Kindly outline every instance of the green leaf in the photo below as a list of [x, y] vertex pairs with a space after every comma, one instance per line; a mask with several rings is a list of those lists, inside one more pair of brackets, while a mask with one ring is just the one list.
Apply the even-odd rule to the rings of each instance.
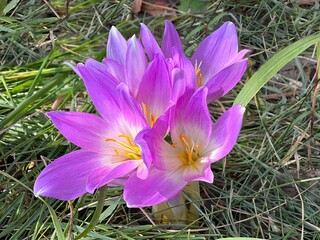
[[314, 44], [320, 41], [320, 35], [312, 35], [314, 36], [309, 36], [302, 39], [290, 45], [277, 53], [263, 65], [260, 68], [249, 80], [244, 86], [236, 98], [233, 104], [240, 104], [245, 107], [250, 101], [265, 84], [282, 68], [288, 63], [309, 47]]
[[7, 4], [3, 10], [3, 14], [5, 15], [14, 8], [16, 7], [16, 5], [21, 1], [19, 0], [13, 0], [11, 1]]
[[118, 206], [119, 203], [122, 198], [121, 194], [115, 201], [111, 203], [109, 207], [104, 211], [101, 214], [99, 218], [99, 222], [103, 221], [103, 220], [111, 215]]
[[[64, 240], [65, 238], [62, 231], [60, 223], [56, 214], [54, 210], [45, 200], [40, 197], [37, 199], [40, 199], [47, 207], [50, 213], [53, 224], [55, 228], [55, 231], [57, 235], [58, 240]], [[0, 174], [16, 182], [25, 188], [33, 194], [33, 190], [27, 186], [27, 185], [10, 175], [3, 171], [0, 171]]]
[[2, 14], [4, 9], [7, 4], [7, 0], [0, 0], [0, 16]]

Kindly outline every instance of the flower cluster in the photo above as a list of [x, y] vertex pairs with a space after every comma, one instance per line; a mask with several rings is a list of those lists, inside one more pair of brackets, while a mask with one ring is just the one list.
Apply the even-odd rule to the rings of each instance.
[[34, 191], [36, 197], [40, 195], [65, 200], [74, 199], [86, 193], [92, 193], [102, 185], [124, 186], [124, 198], [129, 207], [138, 207], [151, 206], [168, 200], [176, 196], [189, 182], [200, 181], [213, 182], [213, 174], [211, 170], [211, 164], [221, 159], [229, 153], [235, 144], [241, 128], [244, 108], [239, 105], [231, 106], [213, 125], [207, 104], [223, 96], [234, 87], [241, 78], [247, 67], [248, 59], [243, 57], [249, 50], [238, 51], [238, 42], [236, 29], [233, 23], [227, 22], [205, 39], [198, 47], [190, 60], [185, 56], [180, 38], [172, 23], [166, 20], [163, 40], [160, 48], [148, 27], [141, 23], [141, 41], [134, 36], [127, 41], [115, 27], [111, 28], [107, 45], [107, 56], [101, 63], [90, 58], [83, 64], [71, 67], [83, 80], [90, 97], [100, 116], [88, 113], [57, 111], [49, 112], [48, 116], [65, 138], [80, 148], [55, 160], [44, 169], [35, 182]]

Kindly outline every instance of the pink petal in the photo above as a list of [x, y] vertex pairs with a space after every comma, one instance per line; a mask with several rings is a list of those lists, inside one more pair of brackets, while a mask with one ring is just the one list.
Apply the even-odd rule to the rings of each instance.
[[126, 41], [119, 31], [113, 26], [112, 27], [109, 33], [109, 36], [107, 44], [107, 57], [112, 59], [124, 66], [126, 53], [127, 49], [127, 43]]
[[211, 117], [208, 109], [206, 101], [207, 95], [207, 87], [203, 87], [198, 89], [196, 93], [192, 96], [186, 108], [184, 115], [184, 133], [180, 133], [185, 135], [192, 140], [195, 145], [199, 145], [201, 149], [202, 148], [207, 146], [209, 139], [211, 131], [212, 125]]
[[198, 65], [200, 64], [201, 73], [203, 76], [203, 82], [206, 82], [222, 69], [237, 55], [238, 51], [238, 39], [235, 25], [231, 22], [226, 22], [219, 28], [202, 41], [195, 52], [192, 57], [192, 63]]
[[81, 112], [69, 112], [58, 111], [54, 112], [49, 112], [48, 115], [54, 124], [57, 129], [62, 133], [64, 137], [74, 144], [89, 151], [106, 154], [110, 153], [110, 148], [108, 148], [108, 143], [104, 140], [108, 137], [110, 128], [109, 124], [103, 119], [95, 115]]
[[139, 179], [136, 175], [132, 175], [127, 181], [124, 186], [124, 199], [126, 202], [128, 207], [145, 207], [154, 205], [168, 200], [177, 195], [184, 187], [187, 183], [182, 179], [182, 173], [179, 171], [163, 171], [152, 169], [149, 173], [148, 179], [143, 180]]
[[184, 73], [184, 80], [186, 87], [190, 88], [191, 89], [195, 89], [196, 87], [196, 78], [195, 67], [187, 57], [175, 47], [172, 48], [173, 56], [173, 61], [175, 65], [175, 67], [183, 71]]
[[114, 121], [115, 125], [118, 125], [121, 130], [121, 134], [126, 134], [134, 137], [143, 129], [148, 126], [148, 124], [145, 119], [144, 115], [142, 114], [141, 109], [136, 100], [130, 93], [127, 85], [123, 83], [120, 83], [117, 89], [119, 93], [119, 97], [118, 99], [120, 107], [120, 112], [116, 115], [119, 115], [119, 119], [115, 118], [113, 119], [118, 121]]
[[169, 126], [170, 124], [170, 132], [172, 140], [175, 143], [179, 142], [179, 135], [185, 132], [184, 128], [185, 120], [185, 111], [188, 104], [192, 95], [196, 92], [194, 91], [196, 90], [185, 87], [181, 87], [181, 92], [184, 91], [182, 95], [180, 96], [176, 102], [176, 105], [172, 108], [170, 120]]
[[161, 48], [163, 53], [166, 58], [172, 58], [173, 53], [172, 52], [172, 48], [175, 47], [179, 52], [183, 53], [183, 49], [181, 41], [179, 36], [174, 26], [171, 21], [165, 20], [165, 27], [163, 39]]
[[87, 150], [79, 150], [67, 154], [55, 160], [42, 171], [36, 180], [34, 187], [34, 192], [35, 196], [43, 196], [50, 197], [62, 200], [74, 200], [87, 192], [86, 187], [88, 176], [96, 171], [97, 175], [101, 170], [106, 171], [112, 170], [109, 163], [109, 159], [104, 155], [86, 151]]
[[155, 167], [161, 170], [170, 171], [177, 169], [182, 165], [181, 161], [176, 157], [180, 152], [175, 148], [164, 140], [162, 136], [157, 133], [154, 129], [146, 129], [141, 131], [136, 138], [135, 142], [143, 149], [143, 153], [144, 159], [150, 159], [146, 164], [150, 168], [152, 161]]
[[93, 172], [88, 176], [87, 183], [87, 189], [86, 187], [87, 192], [92, 193], [93, 193], [95, 189], [99, 188], [105, 185], [111, 181], [122, 177], [126, 175], [138, 167], [141, 161], [137, 160], [126, 160], [126, 161], [114, 163], [111, 170], [109, 169], [102, 169], [98, 172]]
[[144, 47], [148, 56], [150, 61], [152, 61], [154, 58], [156, 54], [158, 54], [163, 55], [163, 54], [156, 40], [153, 35], [145, 24], [141, 23], [141, 39]]
[[144, 52], [144, 50], [141, 44], [138, 39], [134, 36], [128, 41], [128, 48], [125, 61], [125, 65], [126, 81], [133, 96], [136, 96], [143, 76], [148, 65], [146, 56]]
[[240, 60], [225, 68], [216, 74], [213, 78], [208, 81], [205, 85], [208, 89], [208, 93], [207, 102], [209, 103], [223, 96], [231, 90], [241, 79], [243, 75], [247, 68], [248, 59], [242, 59], [244, 60]]
[[156, 55], [154, 59], [150, 64], [145, 73], [141, 82], [137, 97], [139, 103], [146, 104], [148, 108], [150, 113], [154, 115], [155, 119], [161, 115], [171, 106], [172, 92], [172, 82], [170, 73], [168, 67], [164, 58], [160, 55]]
[[213, 181], [213, 174], [211, 170], [211, 163], [209, 158], [205, 157], [206, 158], [201, 158], [196, 161], [195, 166], [190, 166], [192, 165], [185, 167], [185, 168], [183, 172], [183, 177], [184, 181], [188, 182], [193, 181], [204, 181], [210, 183], [214, 182]]
[[227, 155], [231, 151], [234, 146], [236, 142], [241, 129], [242, 125], [243, 116], [246, 109], [240, 105], [235, 105], [229, 109], [217, 120], [213, 126], [211, 136], [210, 142], [206, 149], [205, 148], [201, 154], [203, 156], [209, 156], [212, 162], [218, 161]]
[[139, 131], [147, 125], [146, 121], [137, 102], [130, 93], [127, 85], [123, 83], [117, 84], [112, 81], [112, 76], [108, 74], [103, 74], [95, 69], [86, 67], [80, 65], [78, 68], [82, 75], [87, 89], [92, 101], [99, 112], [104, 119], [108, 120], [113, 127], [119, 130], [118, 134], [126, 134], [134, 137]]
[[125, 82], [125, 73], [123, 69], [123, 66], [114, 60], [109, 58], [105, 58], [104, 57], [103, 62], [106, 67], [108, 73], [114, 77], [117, 81], [116, 83]]
[[88, 67], [83, 66], [82, 64], [78, 64], [78, 69], [81, 75], [91, 99], [97, 110], [102, 117], [106, 119], [110, 119], [114, 118], [114, 113], [118, 113], [120, 108], [118, 99], [117, 84], [114, 79], [110, 74], [106, 74], [102, 73], [96, 69]]

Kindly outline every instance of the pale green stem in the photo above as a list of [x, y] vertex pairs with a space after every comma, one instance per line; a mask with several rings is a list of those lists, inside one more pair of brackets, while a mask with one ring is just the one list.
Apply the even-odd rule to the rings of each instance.
[[158, 204], [152, 207], [152, 212], [156, 222], [162, 224], [168, 224], [175, 223], [184, 224], [188, 224], [197, 220], [199, 215], [198, 211], [194, 204], [199, 205], [201, 199], [200, 195], [199, 182], [191, 182], [182, 190], [192, 199], [192, 203], [188, 207], [186, 203], [186, 199], [181, 193], [177, 196], [170, 200], [170, 201]]
[[107, 191], [107, 184], [99, 189], [99, 195], [97, 204], [96, 209], [92, 218], [89, 224], [85, 230], [79, 235], [75, 238], [76, 240], [86, 236], [98, 223], [99, 222], [99, 218], [103, 209], [105, 201], [105, 199]]

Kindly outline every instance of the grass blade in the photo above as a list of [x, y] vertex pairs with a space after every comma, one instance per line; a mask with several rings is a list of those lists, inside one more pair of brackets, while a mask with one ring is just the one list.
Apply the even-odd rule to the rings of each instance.
[[314, 44], [320, 41], [320, 35], [314, 35], [312, 36], [306, 37], [292, 44], [280, 51], [276, 54], [264, 64], [260, 68], [249, 80], [244, 86], [236, 98], [233, 104], [241, 104], [242, 106], [246, 106], [262, 87], [282, 68], [288, 63], [309, 47]]

